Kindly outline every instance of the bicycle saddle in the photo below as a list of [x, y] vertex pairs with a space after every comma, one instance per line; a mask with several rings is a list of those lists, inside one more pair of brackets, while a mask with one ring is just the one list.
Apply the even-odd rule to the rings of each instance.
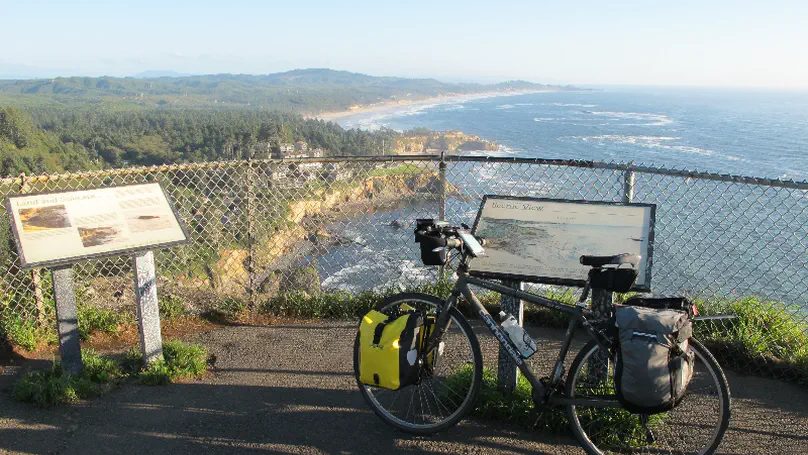
[[630, 264], [635, 268], [642, 258], [640, 255], [636, 254], [623, 253], [618, 255], [610, 256], [597, 256], [583, 255], [579, 258], [582, 265], [594, 267], [599, 267], [610, 264], [614, 264], [618, 265], [625, 264]]

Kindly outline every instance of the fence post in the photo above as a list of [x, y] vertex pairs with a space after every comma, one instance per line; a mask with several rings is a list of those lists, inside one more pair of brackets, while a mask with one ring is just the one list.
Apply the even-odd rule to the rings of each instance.
[[[41, 283], [40, 269], [32, 269], [30, 272], [31, 280], [33, 289], [32, 289], [35, 302], [35, 306], [37, 314], [37, 321], [40, 325], [44, 323], [45, 315], [45, 301]], [[26, 180], [25, 172], [20, 175], [20, 188], [19, 190], [21, 194], [25, 193], [29, 190]]]
[[254, 189], [252, 162], [249, 153], [247, 163], [247, 175], [245, 181], [247, 186], [246, 193], [247, 229], [247, 242], [248, 252], [247, 263], [248, 281], [247, 285], [248, 303], [252, 308], [255, 304], [254, 299], [255, 295], [254, 290], [255, 286], [254, 279], [255, 272], [254, 245], [253, 239], [255, 234], [253, 221], [254, 217], [253, 209], [255, 196]]
[[628, 203], [632, 202], [634, 195], [635, 174], [633, 168], [635, 163], [633, 162], [629, 164], [624, 173], [623, 198], [623, 203]]
[[[446, 188], [446, 172], [445, 151], [441, 151], [439, 165], [439, 182], [440, 186], [439, 191], [439, 221], [445, 221]], [[446, 266], [441, 264], [439, 271], [439, 277], [441, 281], [445, 281], [447, 279]]]
[[[519, 372], [517, 365], [513, 361], [507, 351], [501, 346], [499, 347], [497, 384], [499, 390], [506, 393], [512, 393], [516, 388]], [[501, 299], [501, 307], [503, 311], [514, 316], [521, 327], [523, 324], [524, 306], [522, 301], [518, 298], [503, 295]], [[506, 286], [521, 291], [525, 288], [523, 282], [507, 280], [502, 282]], [[494, 317], [499, 317], [495, 314]]]
[[440, 157], [439, 168], [440, 191], [439, 198], [439, 221], [445, 221], [446, 191], [446, 170], [445, 151], [441, 151]]

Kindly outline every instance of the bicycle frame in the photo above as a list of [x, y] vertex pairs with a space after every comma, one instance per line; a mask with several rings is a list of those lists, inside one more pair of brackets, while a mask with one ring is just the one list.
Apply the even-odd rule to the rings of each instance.
[[560, 383], [565, 370], [564, 360], [569, 350], [576, 329], [580, 324], [598, 345], [607, 352], [609, 348], [607, 340], [595, 331], [586, 316], [592, 313], [582, 305], [572, 306], [550, 299], [521, 291], [490, 281], [469, 276], [468, 271], [468, 259], [465, 255], [457, 271], [458, 279], [450, 296], [445, 302], [439, 314], [435, 330], [427, 343], [425, 352], [431, 352], [438, 339], [442, 337], [448, 326], [450, 309], [457, 303], [457, 299], [462, 295], [471, 305], [522, 373], [533, 386], [533, 396], [548, 400], [548, 404], [563, 405], [577, 405], [593, 407], [622, 407], [617, 400], [603, 399], [577, 399], [554, 395], [547, 396], [546, 385], [535, 376], [527, 363], [511, 344], [505, 331], [495, 322], [468, 285], [475, 285], [511, 297], [547, 308], [564, 312], [571, 316], [560, 351], [548, 383], [550, 391], [554, 391]]

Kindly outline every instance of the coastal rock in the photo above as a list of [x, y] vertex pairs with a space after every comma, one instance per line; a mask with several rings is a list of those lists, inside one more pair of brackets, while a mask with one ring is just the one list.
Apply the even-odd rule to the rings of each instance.
[[499, 149], [497, 144], [474, 135], [466, 134], [460, 131], [435, 132], [427, 130], [414, 130], [408, 132], [402, 137], [398, 139], [393, 151], [399, 154], [436, 153], [442, 151], [465, 151], [484, 150], [491, 151]]

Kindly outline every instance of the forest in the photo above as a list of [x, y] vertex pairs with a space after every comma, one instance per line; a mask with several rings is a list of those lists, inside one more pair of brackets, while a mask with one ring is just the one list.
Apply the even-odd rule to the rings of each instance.
[[0, 176], [33, 173], [73, 171], [125, 166], [256, 158], [256, 150], [266, 150], [266, 145], [303, 141], [313, 148], [323, 148], [328, 155], [381, 155], [384, 143], [392, 144], [401, 134], [391, 130], [374, 131], [346, 130], [336, 124], [308, 118], [301, 115], [334, 110], [345, 110], [350, 106], [402, 99], [419, 99], [431, 96], [496, 90], [569, 89], [518, 81], [490, 85], [467, 83], [446, 83], [431, 79], [412, 79], [374, 76], [326, 69], [306, 69], [266, 75], [214, 75], [148, 78], [78, 77], [31, 80], [0, 80]]
[[322, 147], [330, 155], [377, 155], [382, 153], [383, 140], [390, 144], [401, 134], [392, 130], [369, 132], [356, 129], [346, 130], [335, 123], [305, 118], [297, 114], [268, 111], [190, 109], [192, 108], [170, 110], [148, 109], [134, 111], [98, 109], [87, 107], [77, 109], [49, 108], [24, 109], [0, 106], [0, 176], [34, 173], [87, 170], [132, 165], [145, 165], [253, 158], [257, 145], [304, 141], [311, 147]]

